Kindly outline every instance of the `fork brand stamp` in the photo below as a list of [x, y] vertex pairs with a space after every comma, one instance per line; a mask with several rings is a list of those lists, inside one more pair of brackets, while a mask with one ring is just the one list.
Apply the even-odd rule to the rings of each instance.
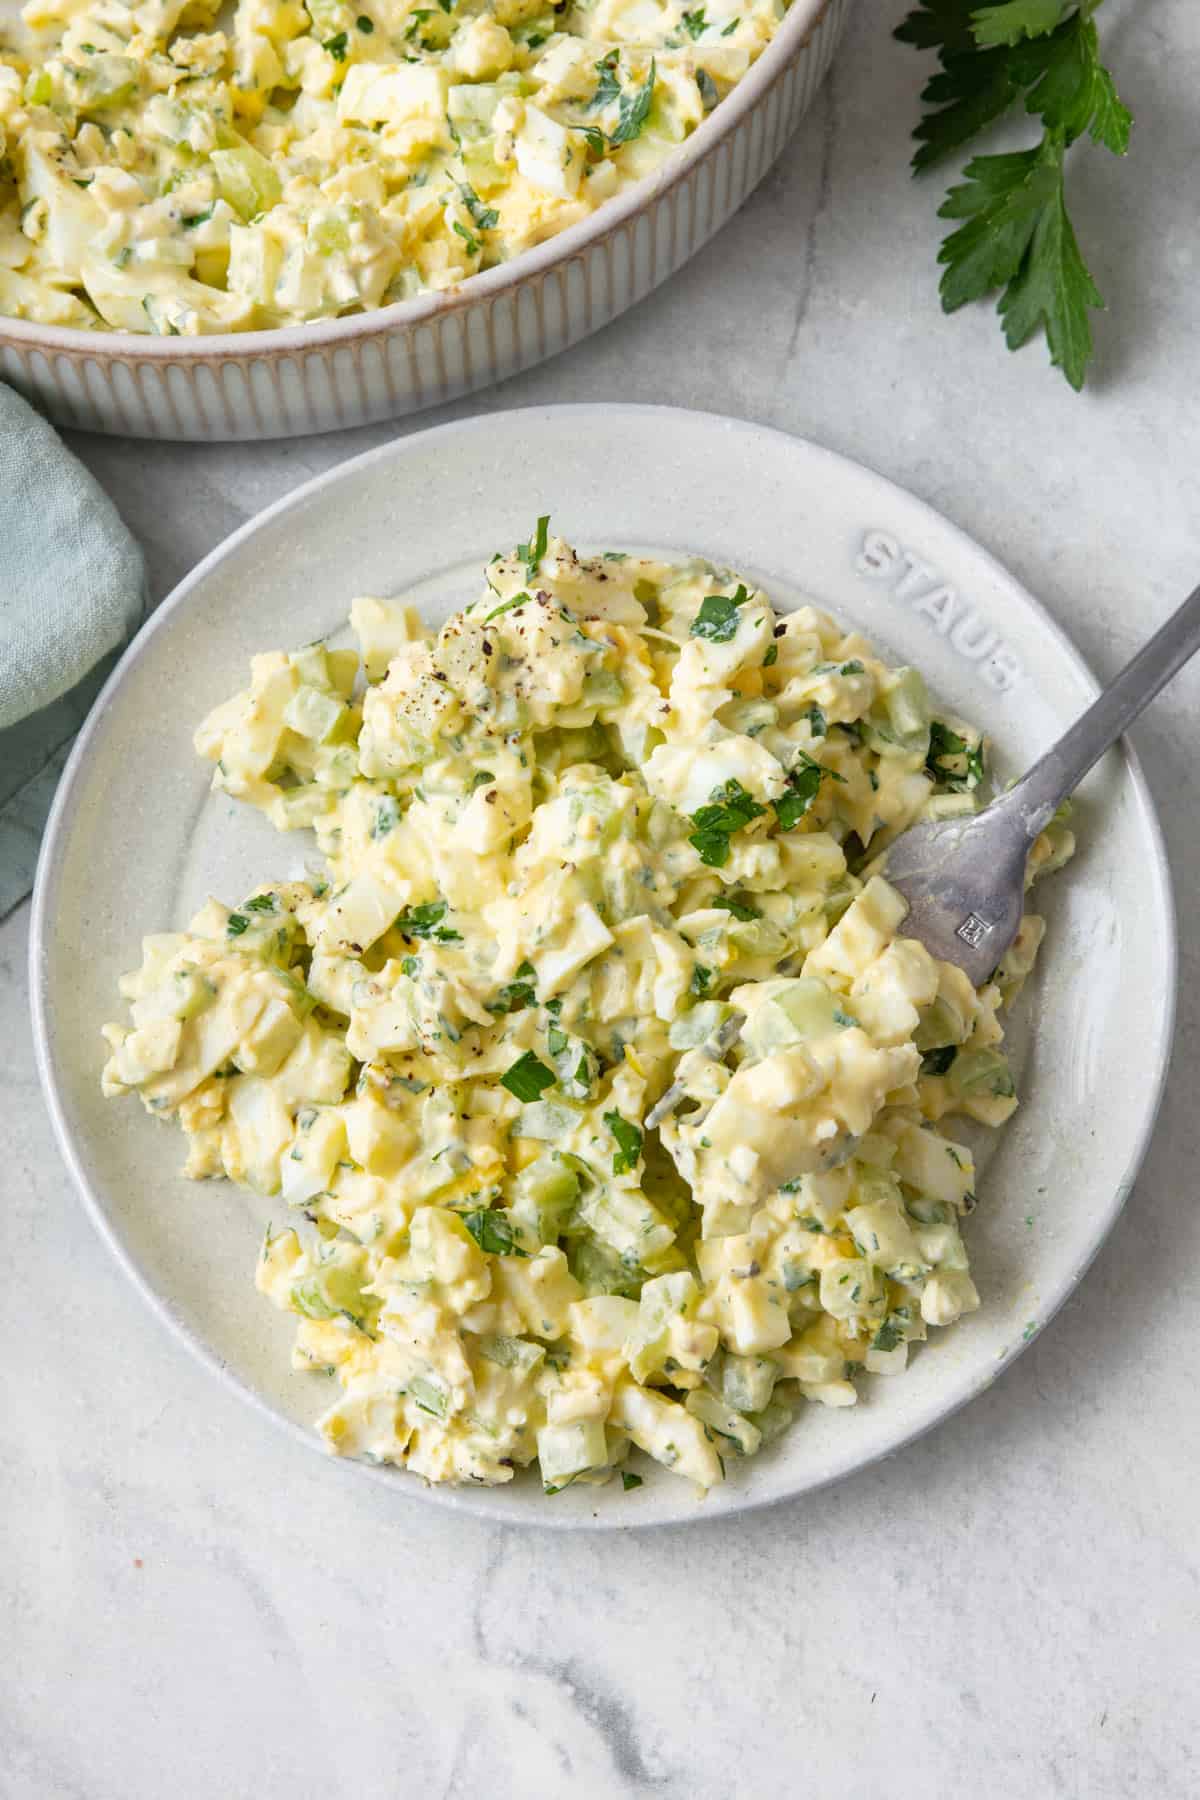
[[977, 914], [973, 912], [956, 928], [956, 935], [972, 948], [978, 948], [993, 930], [993, 925]]
[[866, 530], [854, 566], [856, 574], [889, 587], [893, 598], [907, 603], [915, 613], [922, 615], [961, 657], [978, 665], [981, 678], [998, 691], [1008, 691], [1025, 678], [1022, 663], [983, 614], [964, 600], [956, 588], [946, 583], [937, 568], [886, 532]]

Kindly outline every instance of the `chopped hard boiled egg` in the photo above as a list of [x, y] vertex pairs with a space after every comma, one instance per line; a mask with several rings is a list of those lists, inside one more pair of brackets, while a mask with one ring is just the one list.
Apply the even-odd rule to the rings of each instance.
[[194, 0], [187, 6], [140, 0], [27, 0], [18, 23], [0, 29], [0, 313], [41, 322], [166, 336], [264, 329], [381, 307], [425, 291], [446, 290], [566, 229], [659, 166], [737, 82], [775, 34], [788, 0], [747, 0], [735, 14], [682, 9], [679, 0], [429, 0], [364, 0], [363, 11], [334, 0]]

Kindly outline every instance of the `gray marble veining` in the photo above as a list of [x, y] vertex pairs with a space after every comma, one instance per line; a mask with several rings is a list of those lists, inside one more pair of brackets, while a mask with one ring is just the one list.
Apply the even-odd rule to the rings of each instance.
[[[1191, 1090], [1200, 1037], [1197, 818], [1200, 673], [1192, 669], [1155, 705], [1136, 735], [1163, 813], [1181, 903], [1182, 989], [1175, 1066], [1147, 1167], [1119, 1225], [1075, 1299], [997, 1387], [925, 1440], [828, 1493], [736, 1524], [573, 1541], [455, 1519], [352, 1480], [262, 1424], [185, 1357], [134, 1297], [77, 1207], [53, 1145], [33, 1074], [23, 960], [29, 909], [0, 926], [6, 1302], [0, 1309], [3, 1674], [0, 1678], [0, 1794], [7, 1800], [242, 1800], [576, 1795], [758, 1800], [808, 1791], [844, 1800], [868, 1796], [1185, 1800], [1197, 1791], [1196, 1635], [1200, 1569], [1194, 1524], [1200, 1421], [1192, 1396], [1200, 1257], [1200, 1116]], [[677, 281], [570, 356], [439, 417], [527, 403], [608, 397], [711, 407], [810, 435], [875, 466], [947, 512], [1034, 588], [1102, 674], [1111, 674], [1197, 579], [1200, 484], [1198, 237], [1184, 198], [1193, 189], [1199, 15], [1189, 0], [1112, 0], [1103, 17], [1139, 127], [1125, 164], [1079, 158], [1072, 204], [1110, 314], [1098, 320], [1098, 374], [1082, 398], [1045, 370], [1040, 347], [1010, 358], [988, 308], [942, 320], [935, 294], [936, 186], [910, 182], [903, 165], [923, 67], [887, 35], [903, 7], [863, 1], [829, 83], [785, 159], [748, 207]], [[212, 448], [80, 440], [77, 447], [143, 539], [159, 596], [232, 528], [307, 477], [409, 425], [277, 445]]]

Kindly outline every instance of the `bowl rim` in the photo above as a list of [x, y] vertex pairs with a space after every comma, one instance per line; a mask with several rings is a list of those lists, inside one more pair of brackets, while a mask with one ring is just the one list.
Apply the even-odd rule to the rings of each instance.
[[606, 239], [684, 180], [744, 119], [776, 84], [831, 12], [853, 0], [793, 0], [771, 42], [723, 102], [655, 169], [572, 226], [449, 289], [430, 292], [363, 313], [260, 330], [175, 337], [51, 325], [0, 314], [0, 344], [86, 360], [202, 365], [213, 362], [240, 362], [318, 352], [378, 336], [409, 332], [422, 324], [495, 299]]
[[[305, 1448], [329, 1460], [316, 1433], [275, 1409], [202, 1339], [143, 1271], [94, 1191], [76, 1143], [60, 1085], [48, 1007], [47, 950], [57, 879], [75, 809], [74, 788], [110, 698], [152, 638], [185, 606], [213, 569], [266, 523], [306, 504], [313, 494], [392, 454], [411, 454], [414, 442], [474, 431], [485, 414], [474, 413], [376, 446], [304, 482], [249, 519], [216, 546], [178, 583], [137, 632], [97, 696], [60, 777], [38, 859], [31, 913], [28, 970], [36, 1066], [59, 1153], [95, 1230], [139, 1295], [174, 1338], [235, 1395]], [[1170, 867], [1155, 801], [1134, 746], [1124, 737], [1118, 746], [1151, 852], [1147, 873], [1157, 891], [1162, 931], [1164, 1004], [1159, 1017], [1152, 1092], [1128, 1158], [1098, 1210], [1095, 1235], [1059, 1290], [1039, 1303], [1039, 1337], [1072, 1294], [1107, 1240], [1139, 1174], [1161, 1110], [1175, 1030], [1179, 975], [1177, 914]], [[865, 463], [796, 433], [706, 411], [618, 402], [576, 402], [505, 409], [534, 428], [547, 414], [586, 416], [597, 412], [657, 415], [681, 428], [695, 424], [735, 426], [772, 440], [799, 441], [831, 462], [860, 468], [962, 541], [972, 555], [1017, 589], [1095, 696], [1101, 688], [1088, 664], [1056, 619], [998, 558], [933, 505]], [[898, 1438], [864, 1457], [795, 1488], [744, 1497], [721, 1515], [705, 1514], [684, 1491], [652, 1517], [623, 1516], [619, 1524], [645, 1530], [721, 1519], [794, 1501], [876, 1465], [940, 1426], [993, 1384], [1028, 1347], [1019, 1335], [1004, 1354], [982, 1369], [954, 1403], [914, 1422]], [[431, 1488], [417, 1480], [401, 1482], [398, 1472], [348, 1458], [339, 1471], [386, 1484], [394, 1495], [492, 1522], [568, 1531], [613, 1529], [614, 1521], [597, 1511], [573, 1518], [542, 1508], [519, 1521], [485, 1489]]]

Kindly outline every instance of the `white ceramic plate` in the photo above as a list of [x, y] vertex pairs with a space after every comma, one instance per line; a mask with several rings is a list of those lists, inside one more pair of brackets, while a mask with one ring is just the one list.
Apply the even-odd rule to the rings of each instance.
[[[474, 595], [489, 554], [522, 538], [541, 511], [579, 547], [701, 553], [755, 576], [781, 604], [811, 596], [926, 673], [934, 693], [991, 733], [1000, 778], [1018, 773], [1091, 699], [1096, 686], [1078, 656], [1034, 601], [998, 565], [945, 520], [877, 476], [811, 444], [731, 420], [664, 409], [584, 406], [498, 413], [399, 440], [310, 483], [236, 534], [187, 579], [146, 625], [102, 693], [62, 780], [39, 868], [32, 946], [34, 1003], [41, 1072], [63, 1151], [93, 1220], [142, 1294], [193, 1350], [238, 1391], [319, 1448], [310, 1425], [327, 1400], [314, 1378], [289, 1371], [293, 1323], [254, 1292], [251, 1273], [266, 1221], [280, 1206], [225, 1184], [189, 1185], [178, 1175], [183, 1139], [129, 1102], [100, 1099], [101, 1022], [118, 1015], [116, 977], [137, 962], [143, 932], [180, 927], [210, 891], [232, 903], [257, 880], [292, 873], [307, 849], [208, 788], [208, 772], [190, 746], [194, 723], [241, 682], [251, 652], [302, 643], [339, 629], [356, 593], [407, 593], [433, 622]], [[712, 1517], [803, 1493], [895, 1449], [988, 1386], [1072, 1291], [1114, 1221], [1135, 1177], [1157, 1109], [1172, 1029], [1175, 971], [1173, 911], [1159, 826], [1134, 758], [1114, 751], [1083, 785], [1075, 864], [1039, 891], [1050, 933], [1015, 1029], [1022, 1108], [997, 1140], [967, 1232], [983, 1309], [930, 1341], [901, 1378], [865, 1380], [854, 1411], [803, 1407], [792, 1430], [699, 1504], [680, 1480], [654, 1470], [640, 1490], [571, 1488], [548, 1500], [531, 1480], [494, 1490], [427, 1489], [407, 1475], [345, 1462], [340, 1469], [452, 1507], [539, 1526], [624, 1526]]]

